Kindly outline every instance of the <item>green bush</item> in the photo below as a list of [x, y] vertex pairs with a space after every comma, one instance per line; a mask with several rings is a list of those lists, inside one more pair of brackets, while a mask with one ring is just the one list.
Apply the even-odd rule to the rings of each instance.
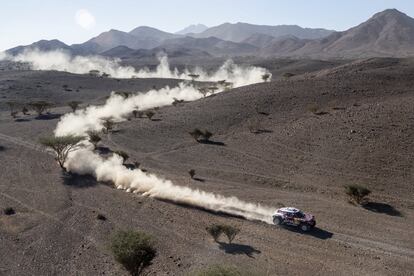
[[207, 232], [211, 235], [216, 242], [217, 242], [221, 234], [225, 234], [227, 237], [230, 243], [233, 241], [236, 236], [240, 231], [240, 229], [234, 226], [225, 224], [214, 224], [206, 228]]
[[199, 138], [202, 136], [203, 132], [197, 128], [192, 131], [188, 133], [198, 142]]
[[355, 202], [360, 205], [364, 204], [367, 202], [367, 198], [366, 198], [371, 192], [370, 190], [365, 187], [358, 185], [346, 185], [345, 188], [346, 194]]
[[146, 233], [137, 231], [119, 231], [113, 236], [111, 244], [111, 250], [114, 255], [116, 260], [120, 263], [133, 275], [139, 275], [149, 266], [156, 255], [156, 250], [155, 245], [154, 238]]
[[232, 242], [236, 236], [240, 231], [240, 229], [234, 226], [228, 225], [222, 225], [222, 231], [227, 237], [229, 241], [229, 243], [233, 243]]
[[4, 209], [4, 214], [7, 215], [13, 215], [15, 214], [15, 210], [11, 207], [8, 207]]
[[221, 225], [217, 224], [214, 224], [206, 228], [207, 232], [212, 236], [215, 242], [217, 242], [222, 233], [222, 229]]
[[189, 172], [190, 178], [193, 179], [195, 175], [195, 170], [194, 169], [190, 169]]

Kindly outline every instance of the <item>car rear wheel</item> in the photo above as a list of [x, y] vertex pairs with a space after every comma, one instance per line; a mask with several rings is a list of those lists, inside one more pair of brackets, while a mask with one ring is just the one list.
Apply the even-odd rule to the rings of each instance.
[[306, 224], [301, 224], [300, 227], [301, 230], [305, 232], [309, 231], [310, 230], [310, 226]]
[[273, 223], [276, 225], [281, 225], [282, 223], [282, 219], [280, 217], [276, 216], [274, 217], [273, 218]]

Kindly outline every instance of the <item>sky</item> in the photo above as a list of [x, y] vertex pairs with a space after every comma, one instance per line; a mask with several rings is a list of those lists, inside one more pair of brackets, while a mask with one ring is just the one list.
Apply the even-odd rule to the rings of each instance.
[[228, 22], [234, 23], [241, 22], [270, 25], [293, 24], [304, 27], [323, 28], [342, 31], [361, 23], [369, 18], [374, 14], [388, 8], [396, 8], [414, 18], [414, 0], [350, 0], [344, 1], [322, 0], [222, 0], [160, 0], [156, 1], [126, 0], [41, 0], [0, 0], [0, 51], [20, 45], [26, 45], [41, 39], [58, 39], [68, 44], [81, 43], [105, 31], [112, 29], [124, 31], [129, 31], [138, 26], [149, 26], [170, 32], [176, 32], [191, 24], [201, 23], [209, 26], [213, 26]]

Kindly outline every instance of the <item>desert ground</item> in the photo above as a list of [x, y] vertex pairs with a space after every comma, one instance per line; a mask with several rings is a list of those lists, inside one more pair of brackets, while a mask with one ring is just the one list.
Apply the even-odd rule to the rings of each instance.
[[[112, 90], [130, 92], [145, 91], [154, 87], [175, 86], [179, 80], [165, 79], [105, 79], [60, 72], [17, 70], [5, 66], [0, 76], [0, 208], [13, 207], [17, 213], [10, 216], [0, 214], [0, 275], [128, 275], [115, 260], [108, 247], [111, 235], [120, 228], [146, 231], [156, 237], [158, 253], [148, 271], [149, 275], [186, 275], [212, 264], [230, 264], [261, 275], [410, 275], [414, 269], [414, 59], [375, 58], [349, 61], [281, 60], [259, 60], [246, 62], [267, 67], [274, 75], [272, 82], [245, 86], [195, 101], [160, 108], [152, 120], [137, 118], [118, 124], [114, 132], [104, 136], [101, 147], [128, 152], [131, 162], [137, 161], [150, 173], [172, 180], [175, 184], [238, 198], [272, 207], [294, 206], [316, 215], [317, 227], [307, 234], [288, 227], [281, 227], [184, 206], [118, 190], [109, 184], [96, 182], [92, 177], [63, 174], [52, 155], [38, 144], [39, 137], [52, 134], [61, 115], [70, 111], [65, 102], [79, 99], [84, 105], [102, 103]], [[11, 101], [49, 100], [56, 103], [50, 115], [38, 118], [33, 114], [12, 119], [5, 103]], [[206, 227], [218, 221], [236, 225], [242, 230], [231, 245], [227, 244], [224, 239], [216, 244], [206, 231]], [[351, 204], [344, 191], [346, 184], [362, 184], [372, 190], [369, 204], [363, 207]], [[195, 128], [206, 129], [213, 133], [213, 144], [198, 143], [187, 133]], [[197, 179], [189, 179], [189, 169], [195, 169]], [[285, 72], [295, 73], [291, 78], [282, 77]], [[101, 213], [108, 219], [104, 221], [95, 218]]]

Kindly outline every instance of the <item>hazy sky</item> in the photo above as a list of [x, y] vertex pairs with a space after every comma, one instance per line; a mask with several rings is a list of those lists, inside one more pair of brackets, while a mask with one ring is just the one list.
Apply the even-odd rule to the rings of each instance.
[[305, 27], [318, 27], [339, 30], [343, 30], [358, 24], [367, 19], [375, 13], [388, 8], [396, 8], [410, 16], [414, 16], [414, 0], [351, 0], [343, 1], [321, 0], [198, 0], [113, 0], [69, 0], [1, 0], [0, 5], [0, 50], [23, 44], [28, 44], [41, 39], [58, 39], [68, 44], [84, 42], [88, 39], [112, 28], [124, 31], [129, 31], [138, 26], [145, 25], [154, 27], [165, 31], [174, 32], [194, 23], [201, 23], [212, 26], [227, 22], [242, 22], [271, 25], [286, 24], [295, 24]]

